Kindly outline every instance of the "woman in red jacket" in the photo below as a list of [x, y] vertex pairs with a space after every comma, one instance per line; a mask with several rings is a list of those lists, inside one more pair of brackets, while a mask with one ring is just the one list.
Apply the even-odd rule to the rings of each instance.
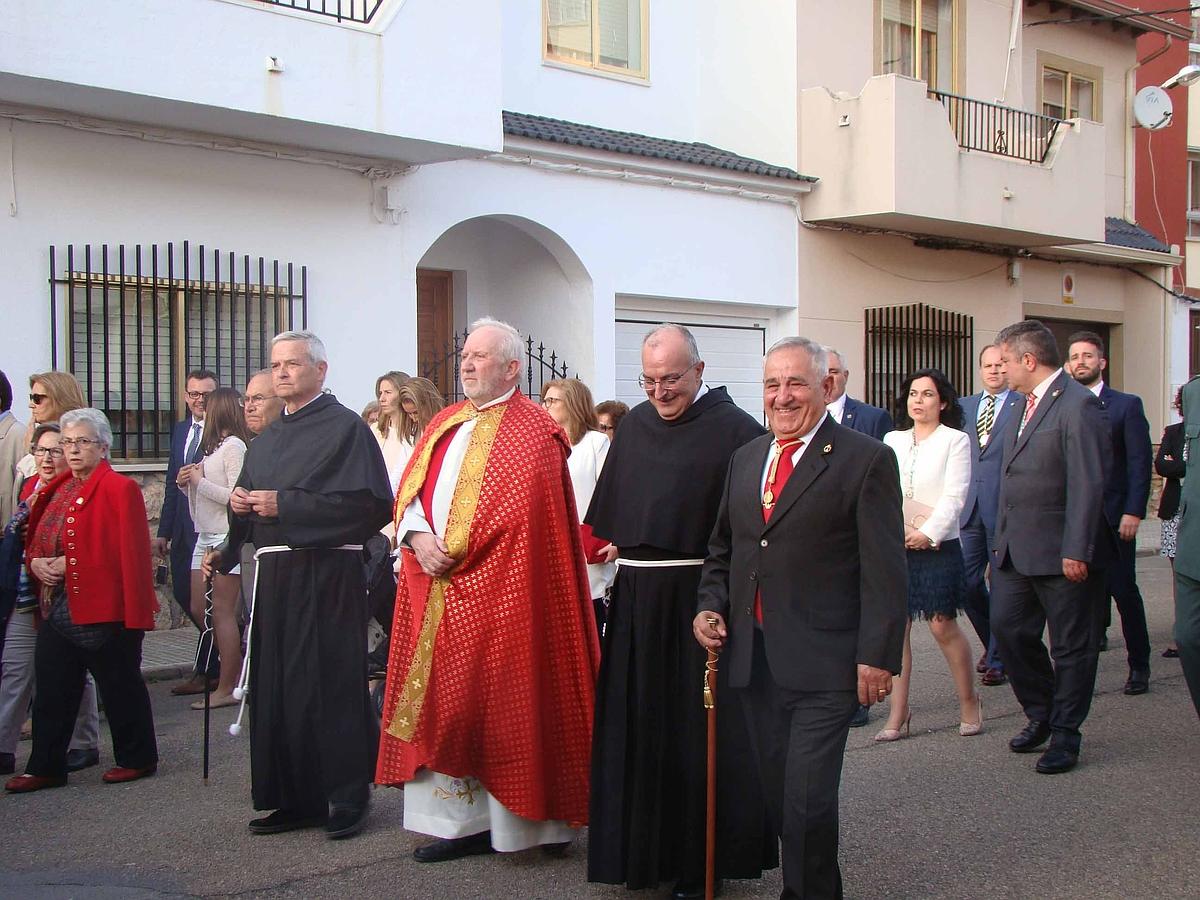
[[140, 673], [143, 632], [153, 628], [157, 603], [152, 582], [149, 536], [144, 505], [137, 483], [113, 471], [107, 460], [112, 440], [110, 424], [100, 410], [85, 408], [63, 414], [60, 423], [68, 471], [47, 485], [29, 519], [26, 561], [37, 587], [44, 622], [38, 633], [35, 655], [36, 692], [33, 709], [33, 748], [24, 774], [11, 779], [4, 785], [9, 792], [21, 793], [65, 785], [67, 751], [87, 671], [94, 676], [112, 732], [115, 766], [101, 776], [106, 783], [128, 782], [155, 773], [157, 750], [150, 699]]

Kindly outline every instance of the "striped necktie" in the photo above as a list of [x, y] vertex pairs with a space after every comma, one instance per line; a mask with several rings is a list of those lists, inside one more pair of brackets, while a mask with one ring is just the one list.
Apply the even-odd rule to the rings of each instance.
[[1032, 392], [1027, 395], [1026, 407], [1018, 432], [1018, 437], [1022, 434], [1033, 414], [1037, 404], [1037, 398]]
[[981, 414], [977, 422], [977, 432], [979, 443], [981, 447], [987, 444], [994, 424], [996, 396], [989, 394], [987, 398]]

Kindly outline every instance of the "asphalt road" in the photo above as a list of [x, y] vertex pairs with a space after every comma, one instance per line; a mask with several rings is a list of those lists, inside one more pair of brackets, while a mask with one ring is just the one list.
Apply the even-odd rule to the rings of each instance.
[[[1177, 661], [1159, 658], [1171, 625], [1170, 570], [1159, 558], [1142, 558], [1139, 567], [1155, 652], [1150, 694], [1136, 698], [1121, 694], [1126, 668], [1119, 625], [1111, 627], [1078, 770], [1063, 776], [1040, 776], [1032, 770], [1036, 757], [1009, 753], [1005, 742], [1025, 723], [1009, 687], [984, 688], [986, 733], [969, 739], [957, 736], [957, 708], [945, 662], [924, 625], [916, 625], [912, 738], [888, 745], [873, 744], [878, 713], [867, 728], [851, 731], [842, 789], [842, 865], [848, 898], [1165, 898], [1197, 896], [1195, 869], [1198, 848], [1196, 765], [1199, 729]], [[331, 843], [319, 832], [251, 836], [247, 742], [224, 732], [233, 711], [216, 712], [210, 783], [200, 781], [201, 715], [168, 693], [169, 683], [151, 684], [162, 763], [156, 777], [128, 785], [104, 786], [99, 773], [113, 763], [105, 743], [101, 767], [73, 776], [67, 788], [0, 798], [0, 896], [18, 898], [302, 897], [307, 898], [621, 898], [627, 891], [586, 884], [586, 832], [563, 860], [546, 859], [537, 851], [433, 865], [416, 864], [409, 854], [426, 838], [402, 830], [402, 791], [377, 789], [368, 830], [353, 840]], [[777, 897], [781, 886], [777, 871], [759, 882], [730, 882], [725, 897]], [[30, 745], [20, 744], [18, 772]]]

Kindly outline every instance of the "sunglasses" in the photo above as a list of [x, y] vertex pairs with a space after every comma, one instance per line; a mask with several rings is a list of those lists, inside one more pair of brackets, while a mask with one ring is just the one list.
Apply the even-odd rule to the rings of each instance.
[[29, 394], [29, 401], [35, 405], [39, 405], [48, 398], [48, 394], [32, 393]]

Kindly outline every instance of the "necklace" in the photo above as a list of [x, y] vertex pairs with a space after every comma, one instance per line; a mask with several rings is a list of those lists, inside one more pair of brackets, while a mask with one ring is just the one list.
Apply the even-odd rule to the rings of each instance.
[[918, 457], [919, 447], [914, 426], [912, 433], [912, 438], [907, 467], [906, 476], [907, 485], [904, 491], [905, 498], [913, 499], [915, 490], [915, 469]]
[[779, 463], [785, 451], [790, 451], [804, 442], [800, 439], [792, 439], [781, 444], [777, 441], [772, 444], [772, 455], [767, 474], [766, 485], [762, 498], [763, 509], [770, 510], [775, 505], [776, 499], [773, 489]]

